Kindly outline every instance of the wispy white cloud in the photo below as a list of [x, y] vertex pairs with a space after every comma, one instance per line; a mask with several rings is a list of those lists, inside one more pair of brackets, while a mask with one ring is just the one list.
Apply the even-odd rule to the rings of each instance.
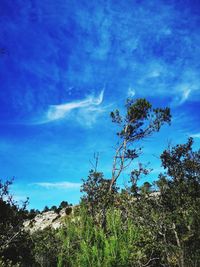
[[192, 90], [189, 85], [185, 84], [187, 85], [182, 85], [180, 86], [180, 90], [178, 91], [177, 92], [178, 95], [176, 99], [178, 101], [175, 101], [177, 105], [181, 105], [182, 104], [188, 100], [192, 91]]
[[58, 105], [54, 105], [50, 106], [48, 111], [47, 114], [47, 122], [53, 121], [55, 120], [64, 118], [69, 112], [75, 109], [86, 108], [94, 106], [97, 106], [101, 104], [103, 100], [104, 91], [102, 90], [98, 96], [97, 97], [91, 96], [90, 96], [83, 100], [79, 101], [70, 102], [65, 104]]
[[184, 104], [189, 98], [193, 90], [192, 87], [187, 84], [182, 84], [180, 85], [179, 85], [175, 88], [174, 93], [175, 93], [175, 97], [174, 97], [172, 102], [172, 106], [178, 106]]
[[[72, 111], [81, 111], [77, 114], [83, 118], [85, 117], [87, 119], [86, 124], [87, 124], [89, 120], [89, 125], [97, 120], [95, 119], [97, 115], [102, 113], [105, 111], [105, 107], [99, 106], [102, 104], [104, 96], [104, 90], [101, 90], [101, 91], [98, 96], [90, 95], [85, 98], [85, 99], [77, 101], [74, 101], [58, 105], [50, 105], [47, 111], [43, 117], [43, 118], [35, 122], [34, 124], [43, 124], [52, 122], [58, 120], [62, 119], [67, 118]], [[88, 116], [85, 115], [87, 114]], [[90, 114], [91, 116], [88, 115]]]
[[200, 138], [200, 133], [195, 133], [197, 134], [191, 134], [190, 136], [194, 138]]
[[136, 93], [134, 88], [130, 87], [129, 86], [127, 94], [129, 98], [130, 97], [134, 97]]
[[184, 102], [188, 99], [191, 92], [191, 89], [190, 89], [186, 87], [186, 88], [183, 89], [182, 97], [181, 102]]
[[60, 182], [39, 182], [31, 184], [34, 185], [45, 188], [46, 189], [79, 189], [81, 185], [81, 183], [75, 183], [64, 181]]
[[180, 105], [184, 104], [187, 100], [195, 101], [199, 99], [200, 89], [200, 81], [198, 73], [196, 71], [189, 69], [186, 68], [182, 73], [180, 83], [177, 83], [177, 84], [172, 91], [174, 94], [175, 95], [173, 104], [176, 105]]
[[[174, 65], [168, 64], [167, 62], [158, 60], [153, 58], [149, 58], [145, 64], [139, 64], [137, 61], [135, 74], [134, 85], [137, 89], [137, 95], [140, 96], [145, 97], [149, 96], [154, 97], [159, 97], [166, 98], [167, 100], [171, 99], [170, 103], [173, 107], [180, 106], [184, 104], [188, 101], [198, 101], [200, 94], [200, 79], [198, 73], [195, 68], [190, 68], [186, 66], [182, 68], [181, 61]], [[127, 92], [129, 92], [129, 88]]]
[[109, 108], [113, 105], [111, 103], [110, 105], [104, 106], [90, 106], [83, 109], [79, 109], [76, 117], [75, 118], [82, 126], [91, 127], [93, 126], [98, 119], [103, 113], [107, 113]]

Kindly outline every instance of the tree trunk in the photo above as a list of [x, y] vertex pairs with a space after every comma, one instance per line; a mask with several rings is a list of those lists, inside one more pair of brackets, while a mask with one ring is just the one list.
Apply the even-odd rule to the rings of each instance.
[[178, 234], [176, 230], [176, 226], [174, 222], [173, 224], [173, 229], [177, 245], [180, 251], [179, 253], [179, 257], [178, 261], [179, 267], [185, 267], [184, 254], [183, 248], [182, 248], [180, 240], [178, 236]]

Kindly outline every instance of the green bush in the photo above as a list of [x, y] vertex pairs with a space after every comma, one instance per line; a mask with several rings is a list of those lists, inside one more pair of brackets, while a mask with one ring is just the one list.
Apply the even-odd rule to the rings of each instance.
[[33, 248], [34, 259], [36, 266], [45, 267], [55, 267], [57, 266], [58, 256], [59, 250], [61, 246], [59, 241], [59, 237], [58, 236], [57, 231], [51, 228], [46, 228], [46, 229], [38, 231], [32, 234], [32, 239], [34, 243], [34, 250]]
[[115, 266], [125, 267], [132, 266], [140, 266], [140, 264], [147, 262], [150, 252], [149, 248], [153, 241], [151, 235], [144, 228], [136, 226], [131, 220], [123, 221], [121, 211], [116, 209], [110, 209], [107, 213], [107, 228], [105, 232], [100, 225], [96, 224], [91, 216], [87, 212], [86, 207], [81, 207], [79, 216], [72, 218], [68, 218], [64, 227], [60, 231], [60, 237], [62, 241], [62, 246], [58, 265], [59, 267], [76, 266], [95, 267], [106, 266], [104, 267]]

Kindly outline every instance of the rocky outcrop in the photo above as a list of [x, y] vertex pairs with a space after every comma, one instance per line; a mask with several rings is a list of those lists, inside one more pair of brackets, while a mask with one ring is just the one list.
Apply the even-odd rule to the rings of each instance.
[[64, 219], [68, 214], [69, 216], [69, 209], [71, 209], [71, 212], [73, 212], [73, 207], [69, 207], [71, 208], [65, 208], [62, 209], [58, 212], [56, 212], [52, 210], [36, 215], [36, 217], [30, 220], [28, 220], [24, 222], [24, 226], [25, 230], [30, 231], [31, 233], [35, 232], [39, 230], [42, 230], [48, 227], [53, 227], [51, 228], [57, 229], [61, 227], [64, 221]]

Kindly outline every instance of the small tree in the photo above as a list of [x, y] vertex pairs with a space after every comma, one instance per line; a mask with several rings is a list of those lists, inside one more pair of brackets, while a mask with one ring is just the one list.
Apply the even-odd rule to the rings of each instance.
[[0, 179], [0, 258], [2, 258], [6, 261], [12, 261], [12, 264], [20, 263], [20, 266], [28, 266], [32, 262], [31, 249], [32, 244], [28, 233], [24, 232], [23, 223], [27, 215], [26, 208], [28, 201], [29, 200], [25, 201], [21, 207], [14, 201], [12, 196], [9, 191], [9, 188], [13, 181], [12, 180], [8, 180], [4, 182]]
[[70, 204], [66, 201], [62, 201], [59, 206], [59, 208], [63, 209], [64, 208], [68, 207], [69, 205]]
[[111, 191], [113, 186], [116, 182], [123, 170], [129, 166], [133, 160], [139, 156], [141, 148], [137, 149], [133, 147], [134, 143], [149, 136], [155, 132], [158, 132], [163, 124], [168, 123], [168, 125], [171, 121], [170, 108], [152, 108], [152, 105], [145, 99], [139, 99], [135, 100], [131, 99], [128, 99], [126, 105], [126, 113], [123, 117], [118, 110], [111, 112], [112, 121], [120, 126], [120, 130], [117, 134], [119, 137], [119, 143], [114, 157], [112, 171], [112, 175], [109, 190]]
[[112, 191], [109, 191], [110, 184], [110, 180], [103, 177], [103, 173], [96, 171], [91, 170], [87, 179], [88, 180], [83, 180], [83, 183], [81, 191], [85, 193], [85, 194], [82, 199], [83, 202], [87, 205], [88, 211], [93, 218], [97, 221], [100, 220], [101, 225], [105, 228], [106, 220], [106, 213], [107, 209], [113, 205], [116, 193], [117, 193], [117, 189], [114, 185], [112, 188]]
[[47, 212], [50, 211], [49, 207], [47, 206], [45, 206], [43, 210], [43, 212]]

